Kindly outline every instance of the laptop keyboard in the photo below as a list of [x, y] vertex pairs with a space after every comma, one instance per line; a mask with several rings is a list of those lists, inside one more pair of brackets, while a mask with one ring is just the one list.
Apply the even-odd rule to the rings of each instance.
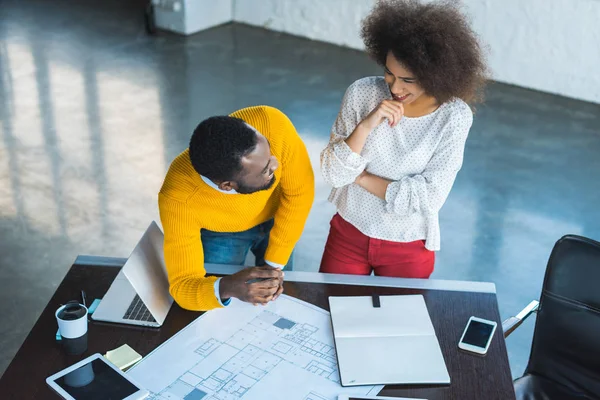
[[156, 321], [143, 302], [137, 293], [136, 295], [123, 317], [125, 319], [131, 320], [152, 322], [156, 322]]

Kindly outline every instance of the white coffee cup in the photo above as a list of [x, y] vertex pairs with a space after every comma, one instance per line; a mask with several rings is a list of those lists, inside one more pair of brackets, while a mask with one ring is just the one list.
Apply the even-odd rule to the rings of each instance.
[[59, 328], [59, 332], [62, 338], [63, 345], [67, 354], [73, 355], [77, 355], [81, 354], [87, 350], [88, 308], [76, 301], [71, 301], [66, 304], [58, 308], [55, 314]]

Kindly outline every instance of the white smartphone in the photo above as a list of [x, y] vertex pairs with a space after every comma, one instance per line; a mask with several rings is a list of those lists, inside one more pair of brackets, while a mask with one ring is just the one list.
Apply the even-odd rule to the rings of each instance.
[[134, 382], [120, 370], [101, 355], [97, 353], [47, 378], [46, 382], [54, 391], [67, 400], [103, 400], [107, 399], [130, 400], [138, 400], [145, 399], [150, 393]]
[[427, 400], [425, 399], [406, 398], [390, 397], [375, 396], [355, 395], [339, 395], [337, 400]]
[[489, 347], [497, 326], [496, 322], [472, 316], [469, 320], [462, 335], [458, 345], [460, 349], [461, 349], [479, 354], [486, 354]]

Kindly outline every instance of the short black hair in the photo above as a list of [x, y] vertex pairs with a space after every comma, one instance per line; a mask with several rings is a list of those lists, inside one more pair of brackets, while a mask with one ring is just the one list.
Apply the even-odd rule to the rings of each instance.
[[221, 181], [236, 180], [242, 169], [241, 159], [254, 150], [257, 144], [257, 133], [241, 119], [227, 116], [213, 116], [201, 122], [194, 131], [189, 144], [189, 154], [192, 165], [198, 173], [214, 181]]
[[395, 58], [415, 75], [418, 84], [441, 104], [453, 98], [459, 98], [469, 103], [474, 103], [483, 99], [483, 89], [488, 73], [482, 49], [477, 36], [461, 11], [456, 0], [442, 0], [432, 3], [422, 3], [417, 0], [379, 0], [369, 15], [363, 20], [361, 34], [367, 50], [373, 59], [381, 65], [385, 66], [387, 55], [391, 51]]

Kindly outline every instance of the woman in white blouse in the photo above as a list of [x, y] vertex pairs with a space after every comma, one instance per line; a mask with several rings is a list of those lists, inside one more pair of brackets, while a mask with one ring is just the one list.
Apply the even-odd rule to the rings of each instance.
[[422, 4], [414, 0], [379, 1], [364, 22], [361, 33], [368, 52], [383, 67], [384, 77], [369, 77], [358, 80], [347, 89], [339, 114], [332, 129], [330, 142], [321, 155], [321, 167], [325, 180], [334, 187], [329, 199], [337, 208], [338, 213], [333, 217], [320, 271], [328, 273], [369, 274], [402, 277], [428, 278], [434, 269], [434, 252], [440, 249], [440, 236], [438, 214], [451, 189], [457, 173], [462, 165], [465, 142], [472, 123], [473, 114], [469, 105], [479, 99], [486, 77], [486, 68], [479, 43], [465, 18], [456, 7], [447, 3]]

